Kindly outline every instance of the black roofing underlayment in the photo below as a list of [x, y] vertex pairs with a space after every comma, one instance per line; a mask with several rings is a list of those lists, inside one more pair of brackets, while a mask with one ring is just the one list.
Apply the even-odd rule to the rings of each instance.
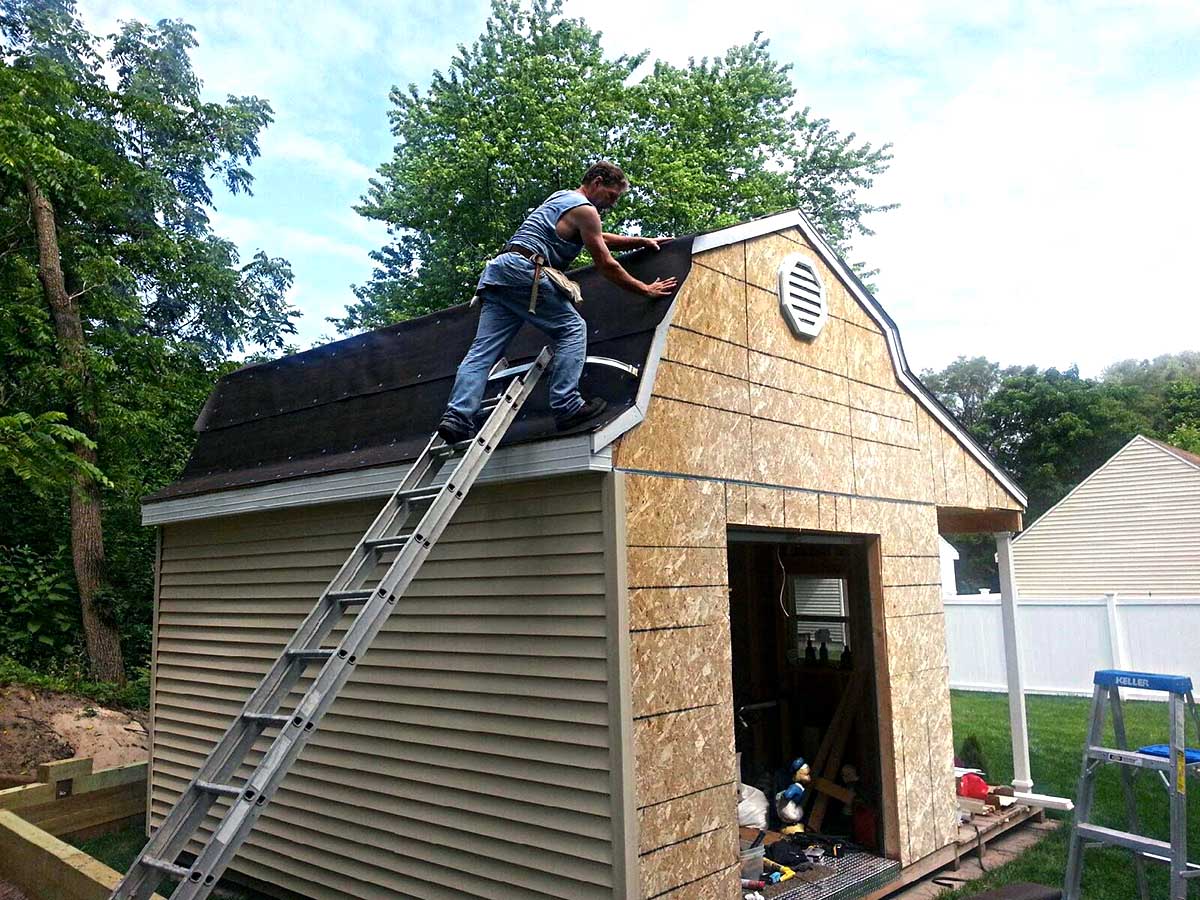
[[[199, 439], [179, 480], [144, 499], [153, 501], [401, 462], [416, 458], [441, 417], [458, 366], [474, 336], [480, 308], [463, 305], [231, 373], [216, 384], [195, 425]], [[616, 359], [639, 368], [637, 378], [609, 367], [586, 366], [580, 387], [585, 396], [603, 396], [610, 404], [604, 416], [579, 431], [599, 428], [633, 405], [655, 331], [673, 298], [652, 301], [620, 289], [590, 267], [568, 273], [581, 285], [584, 301], [579, 309], [588, 325], [588, 354]], [[659, 251], [641, 250], [621, 257], [622, 266], [643, 282], [675, 276], [681, 285], [690, 271], [692, 237], [674, 239]], [[548, 407], [548, 379], [544, 377], [502, 443], [525, 443], [557, 434]], [[531, 360], [548, 340], [528, 324], [516, 336], [505, 355], [513, 365]]]

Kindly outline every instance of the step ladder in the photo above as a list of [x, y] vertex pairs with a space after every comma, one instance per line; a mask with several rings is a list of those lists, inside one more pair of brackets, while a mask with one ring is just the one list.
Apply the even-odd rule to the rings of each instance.
[[[181, 881], [172, 900], [200, 900], [207, 898], [330, 706], [417, 573], [549, 364], [551, 352], [545, 347], [532, 364], [492, 375], [493, 379], [520, 371], [500, 394], [482, 405], [489, 414], [475, 439], [450, 446], [435, 434], [278, 657], [111, 896], [109, 900], [147, 900], [165, 875]], [[236, 784], [234, 775], [260, 736], [271, 729], [278, 732], [246, 781]], [[293, 711], [279, 709], [306, 669], [319, 664], [320, 669]], [[233, 801], [207, 841], [199, 828], [220, 797]], [[195, 836], [204, 846], [190, 867], [174, 862]], [[344, 617], [355, 615], [336, 648], [322, 645]], [[368, 584], [385, 554], [397, 554], [377, 584]], [[440, 486], [436, 483], [440, 472], [453, 462], [453, 470]]]
[[[1078, 789], [1073, 830], [1070, 840], [1063, 900], [1081, 900], [1080, 884], [1085, 847], [1099, 845], [1120, 847], [1131, 850], [1140, 900], [1150, 900], [1145, 868], [1145, 860], [1169, 865], [1169, 900], [1186, 900], [1189, 879], [1200, 877], [1200, 865], [1187, 862], [1187, 776], [1200, 774], [1200, 751], [1186, 749], [1186, 714], [1190, 714], [1200, 739], [1200, 720], [1192, 694], [1192, 683], [1190, 677], [1103, 669], [1095, 673], [1091, 721]], [[1170, 744], [1146, 746], [1135, 750], [1128, 747], [1120, 696], [1120, 687], [1169, 693]], [[1138, 769], [1155, 770], [1168, 792], [1170, 805], [1170, 841], [1162, 841], [1141, 835], [1133, 784]], [[1098, 768], [1106, 764], [1119, 764], [1126, 812], [1131, 830], [1127, 832], [1089, 823]], [[1106, 707], [1111, 711], [1116, 747], [1103, 747]]]

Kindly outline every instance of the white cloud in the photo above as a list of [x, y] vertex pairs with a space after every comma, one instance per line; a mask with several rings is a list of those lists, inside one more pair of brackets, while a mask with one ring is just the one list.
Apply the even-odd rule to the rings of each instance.
[[351, 158], [343, 148], [332, 142], [281, 128], [268, 128], [264, 134], [261, 144], [261, 151], [264, 157], [273, 160], [283, 160], [309, 167], [352, 181], [359, 182], [365, 187], [367, 180], [375, 174], [375, 170]]
[[342, 258], [361, 264], [367, 264], [367, 247], [361, 244], [354, 244], [311, 231], [266, 220], [256, 220], [244, 217], [215, 212], [210, 217], [214, 231], [221, 236], [235, 242], [246, 256], [261, 246], [271, 254], [285, 257], [294, 264], [298, 261], [310, 261], [313, 256]]

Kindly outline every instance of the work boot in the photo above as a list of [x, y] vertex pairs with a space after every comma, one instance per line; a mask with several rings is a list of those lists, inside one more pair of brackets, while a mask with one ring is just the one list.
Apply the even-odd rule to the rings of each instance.
[[556, 421], [557, 431], [566, 431], [584, 424], [602, 414], [607, 409], [607, 403], [604, 399], [596, 397], [586, 401], [579, 409], [564, 419]]
[[443, 419], [438, 425], [436, 430], [438, 435], [448, 444], [452, 445], [463, 442], [472, 436], [471, 432], [454, 422], [448, 419]]

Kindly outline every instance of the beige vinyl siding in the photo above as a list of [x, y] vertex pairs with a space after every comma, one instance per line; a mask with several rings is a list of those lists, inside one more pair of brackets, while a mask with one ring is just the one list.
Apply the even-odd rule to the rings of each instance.
[[1020, 536], [1012, 545], [1018, 588], [1024, 596], [1096, 597], [1108, 592], [1132, 595], [1200, 596], [1200, 469], [1138, 436]]
[[[611, 898], [623, 865], [622, 821], [614, 822], [614, 760], [620, 761], [620, 730], [610, 733], [610, 635], [602, 477], [578, 477], [476, 489], [466, 501], [265, 813], [232, 869], [312, 898]], [[155, 677], [152, 818], [156, 826], [378, 509], [378, 502], [355, 502], [164, 526]], [[257, 763], [264, 740], [249, 759]]]

